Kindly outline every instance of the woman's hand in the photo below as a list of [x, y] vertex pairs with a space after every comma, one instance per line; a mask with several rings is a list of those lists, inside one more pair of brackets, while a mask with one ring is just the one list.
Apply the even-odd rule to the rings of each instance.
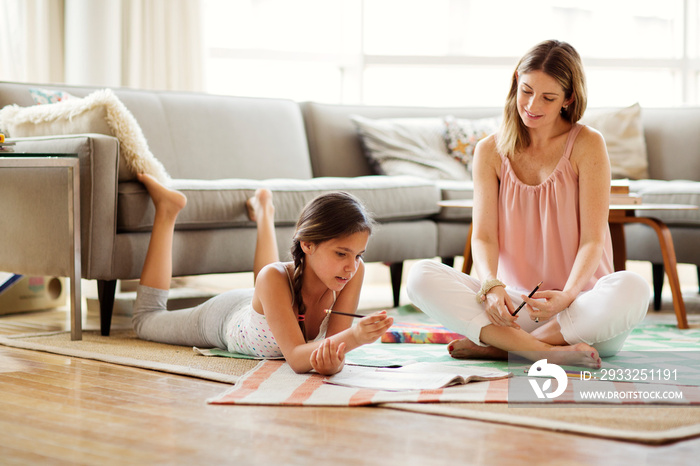
[[332, 375], [341, 371], [344, 364], [345, 346], [345, 342], [337, 343], [327, 337], [311, 354], [310, 357], [310, 363], [313, 369], [320, 374], [325, 375]]
[[362, 345], [374, 342], [386, 332], [393, 323], [393, 317], [388, 317], [386, 311], [378, 311], [362, 318], [353, 327], [353, 334], [359, 346]]
[[532, 320], [538, 319], [539, 322], [543, 322], [569, 307], [573, 300], [566, 292], [554, 290], [549, 290], [545, 291], [538, 291], [530, 299], [525, 295], [520, 296], [526, 303], [526, 309], [529, 315]]
[[506, 293], [505, 288], [501, 286], [493, 287], [486, 295], [484, 304], [487, 316], [493, 325], [512, 327], [518, 329], [521, 327], [516, 323], [517, 317], [512, 315], [515, 309], [509, 295]]

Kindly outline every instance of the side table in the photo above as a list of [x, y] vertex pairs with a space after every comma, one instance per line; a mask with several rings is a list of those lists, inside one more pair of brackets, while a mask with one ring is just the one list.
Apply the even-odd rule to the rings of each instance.
[[[669, 230], [665, 223], [658, 219], [648, 216], [640, 216], [640, 212], [649, 211], [672, 210], [694, 210], [699, 208], [695, 205], [677, 204], [634, 204], [616, 205], [610, 205], [609, 224], [613, 248], [613, 262], [615, 271], [625, 270], [626, 252], [624, 229], [624, 223], [640, 223], [650, 226], [657, 234], [667, 275], [672, 292], [673, 303], [679, 329], [688, 329], [686, 312], [679, 281], [675, 252], [671, 235]], [[467, 235], [464, 251], [464, 261], [462, 273], [470, 273], [472, 265], [471, 246], [472, 226], [470, 225]], [[460, 199], [458, 200], [447, 200], [438, 202], [438, 206], [445, 207], [473, 208], [473, 199]]]
[[[44, 273], [70, 277], [70, 304], [71, 340], [82, 340], [81, 253], [80, 228], [80, 174], [78, 154], [24, 153], [0, 152], [0, 170], [30, 169], [53, 170], [66, 171], [65, 185], [51, 186], [45, 186], [46, 190], [58, 196], [67, 197], [67, 224], [65, 224], [67, 235], [62, 232], [56, 235], [60, 238], [67, 236], [68, 241], [55, 252], [56, 256], [51, 258], [58, 268], [58, 272], [48, 271]], [[11, 238], [26, 232], [34, 232], [43, 220], [37, 217], [37, 213], [29, 208], [17, 215], [19, 220], [11, 225], [0, 222], [0, 234], [2, 238]], [[8, 265], [0, 263], [0, 270]], [[9, 243], [8, 250], [13, 246]]]
[[667, 276], [672, 293], [673, 303], [679, 329], [688, 329], [686, 312], [679, 281], [675, 251], [670, 230], [664, 222], [656, 218], [649, 216], [640, 215], [641, 212], [648, 211], [675, 210], [695, 210], [699, 208], [695, 205], [677, 204], [631, 204], [627, 205], [610, 205], [609, 223], [613, 246], [613, 263], [616, 271], [625, 269], [626, 255], [626, 248], [624, 232], [624, 224], [631, 223], [640, 223], [651, 227], [657, 235]]

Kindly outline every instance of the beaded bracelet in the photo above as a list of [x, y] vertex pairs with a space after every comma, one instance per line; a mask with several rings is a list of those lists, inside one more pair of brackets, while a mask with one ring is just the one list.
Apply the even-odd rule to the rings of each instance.
[[503, 286], [505, 289], [506, 285], [498, 279], [491, 279], [483, 282], [480, 290], [476, 295], [476, 299], [477, 303], [481, 304], [485, 301], [486, 295], [491, 289], [497, 286]]

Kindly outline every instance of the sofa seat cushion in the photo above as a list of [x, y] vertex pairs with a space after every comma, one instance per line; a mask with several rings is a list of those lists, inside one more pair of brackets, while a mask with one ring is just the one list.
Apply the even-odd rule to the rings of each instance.
[[[379, 222], [384, 222], [428, 218], [439, 212], [440, 191], [432, 182], [417, 177], [399, 176], [366, 176], [357, 178], [323, 177], [306, 180], [286, 179], [253, 180], [247, 179], [197, 180], [174, 179], [169, 186], [184, 192], [188, 199], [187, 207], [178, 216], [176, 229], [204, 229], [246, 227], [253, 227], [254, 223], [247, 216], [245, 201], [253, 195], [256, 189], [265, 187], [273, 191], [276, 225], [295, 225], [299, 215], [306, 203], [316, 196], [325, 192], [339, 190], [346, 191], [358, 197]], [[138, 182], [119, 183], [117, 226], [119, 232], [150, 231], [154, 217], [154, 208], [146, 189]]]
[[[667, 181], [663, 180], [646, 180], [630, 180], [630, 191], [641, 195], [643, 203], [658, 204], [688, 204], [700, 207], [700, 182], [684, 180]], [[657, 218], [663, 221], [668, 225], [676, 225], [695, 226], [700, 225], [700, 209], [695, 210], [650, 210], [640, 211], [642, 215]]]

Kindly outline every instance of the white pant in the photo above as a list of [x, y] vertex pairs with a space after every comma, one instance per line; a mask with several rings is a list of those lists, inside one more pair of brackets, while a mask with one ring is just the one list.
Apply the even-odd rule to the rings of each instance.
[[[630, 332], [645, 317], [650, 297], [650, 287], [642, 277], [630, 271], [619, 271], [603, 277], [598, 280], [593, 289], [580, 293], [568, 308], [556, 315], [564, 340], [570, 344], [584, 342], [596, 348], [602, 358], [618, 353]], [[450, 330], [464, 335], [477, 345], [487, 346], [479, 340], [481, 329], [491, 323], [487, 316], [484, 305], [477, 303], [475, 297], [481, 286], [480, 281], [453, 268], [431, 260], [422, 260], [413, 265], [409, 272], [407, 284], [408, 296], [417, 307]], [[546, 322], [535, 323], [526, 312], [520, 311], [517, 322], [528, 334]], [[516, 305], [522, 301], [521, 295], [527, 295], [532, 290], [520, 290], [507, 287], [506, 291]]]

